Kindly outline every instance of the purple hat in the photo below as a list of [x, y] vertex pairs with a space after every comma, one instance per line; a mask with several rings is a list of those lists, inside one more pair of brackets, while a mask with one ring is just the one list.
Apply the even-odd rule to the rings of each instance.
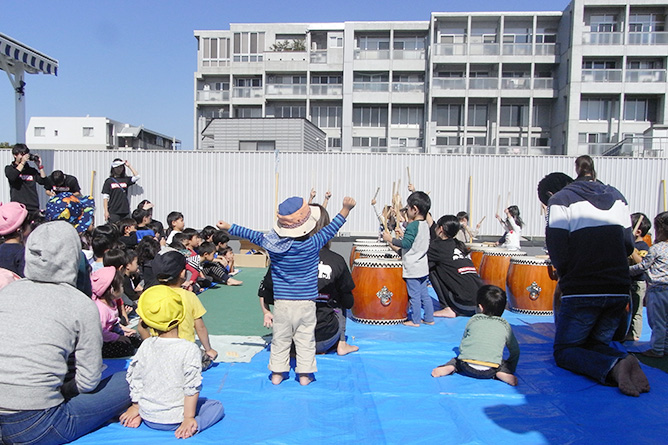
[[103, 295], [107, 290], [111, 284], [116, 274], [116, 269], [112, 266], [108, 266], [97, 270], [91, 274], [91, 279], [92, 291], [94, 296], [99, 297]]
[[320, 208], [316, 206], [310, 206], [302, 197], [291, 197], [282, 202], [278, 208], [277, 218], [274, 225], [274, 230], [279, 236], [283, 237], [298, 238], [308, 234], [315, 228], [316, 224], [320, 217]]
[[0, 203], [0, 235], [7, 235], [16, 231], [24, 222], [28, 213], [26, 208], [23, 204], [16, 202], [11, 202], [7, 203]]

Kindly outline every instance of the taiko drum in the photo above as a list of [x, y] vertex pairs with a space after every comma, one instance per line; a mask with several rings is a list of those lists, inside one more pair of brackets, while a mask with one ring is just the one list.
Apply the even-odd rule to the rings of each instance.
[[360, 258], [353, 261], [352, 277], [356, 287], [352, 291], [354, 298], [354, 304], [351, 311], [353, 319], [359, 322], [371, 324], [399, 324], [406, 320], [407, 316], [408, 296], [406, 286], [402, 276], [402, 265], [400, 260], [368, 258]]
[[506, 288], [508, 300], [508, 305], [511, 311], [536, 315], [553, 315], [553, 298], [557, 283], [550, 271], [551, 266], [549, 259], [529, 256], [511, 257], [507, 275]]
[[506, 286], [506, 279], [511, 258], [522, 256], [527, 256], [527, 252], [509, 250], [502, 248], [496, 248], [485, 251], [481, 262], [479, 274], [484, 283], [497, 286], [504, 290]]
[[353, 264], [353, 261], [361, 256], [360, 252], [366, 252], [370, 251], [374, 252], [378, 251], [385, 252], [390, 252], [393, 250], [384, 242], [378, 242], [376, 243], [364, 243], [362, 244], [354, 243], [350, 254], [349, 263], [352, 268]]
[[467, 243], [466, 245], [470, 252], [470, 256], [473, 263], [479, 274], [480, 272], [480, 267], [485, 250], [486, 251], [494, 250], [498, 248], [485, 245], [481, 243]]

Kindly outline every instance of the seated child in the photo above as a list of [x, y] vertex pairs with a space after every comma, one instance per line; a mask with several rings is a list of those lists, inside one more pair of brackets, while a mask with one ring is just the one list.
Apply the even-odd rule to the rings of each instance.
[[93, 300], [97, 306], [100, 315], [103, 342], [102, 353], [103, 358], [114, 358], [130, 356], [134, 354], [141, 341], [134, 330], [122, 325], [119, 320], [119, 312], [115, 300], [119, 298], [122, 292], [122, 275], [111, 265], [97, 270], [91, 274], [91, 281], [93, 293]]
[[27, 219], [28, 215], [28, 211], [24, 205], [17, 202], [9, 202], [5, 203], [0, 203], [0, 235], [4, 238], [4, 242], [0, 246], [0, 267], [9, 270], [22, 277], [24, 276], [24, 267], [25, 263], [24, 258], [24, 232], [29, 222]]
[[217, 225], [220, 230], [228, 230], [231, 235], [245, 238], [267, 250], [271, 259], [271, 275], [273, 280], [275, 301], [273, 319], [273, 334], [269, 367], [272, 372], [271, 380], [274, 385], [280, 384], [285, 378], [290, 369], [290, 349], [294, 341], [297, 357], [295, 370], [299, 377], [300, 384], [304, 386], [310, 384], [313, 380], [312, 373], [317, 371], [315, 355], [315, 343], [316, 309], [315, 300], [318, 296], [318, 273], [319, 251], [337, 232], [344, 223], [350, 211], [357, 204], [353, 198], [344, 197], [342, 209], [332, 222], [313, 235], [309, 236], [315, 228], [320, 216], [320, 207], [311, 206], [301, 197], [290, 197], [278, 206], [277, 219], [274, 223], [273, 231], [266, 235], [237, 225], [231, 225], [221, 220]]
[[[204, 275], [212, 281], [218, 283], [230, 285], [240, 285], [244, 282], [232, 278], [228, 269], [231, 263], [233, 268], [233, 252], [232, 255], [232, 260], [230, 264], [229, 258], [216, 258], [214, 257], [216, 249], [213, 243], [205, 242], [200, 246], [199, 253], [199, 266]], [[188, 258], [188, 262], [191, 262], [192, 257]]]
[[223, 248], [228, 247], [229, 237], [226, 231], [218, 230], [212, 235], [212, 241], [216, 247], [217, 253], [219, 257]]
[[213, 235], [219, 230], [214, 227], [210, 225], [206, 225], [200, 232], [200, 237], [203, 241], [204, 242], [213, 242]]
[[168, 214], [167, 219], [167, 238], [166, 243], [170, 245], [175, 234], [183, 231], [185, 227], [184, 217], [182, 213], [177, 211], [173, 211]]
[[145, 291], [139, 301], [138, 311], [144, 323], [150, 327], [152, 336], [144, 341], [129, 365], [126, 377], [130, 387], [130, 394], [133, 405], [118, 418], [123, 426], [137, 428], [143, 420], [148, 427], [159, 430], [175, 430], [175, 438], [188, 438], [220, 421], [224, 415], [224, 408], [220, 401], [199, 397], [202, 379], [201, 374], [199, 348], [193, 343], [179, 337], [180, 328], [186, 318], [187, 311], [180, 295], [169, 287], [162, 285], [157, 285]]
[[124, 294], [123, 299], [125, 303], [131, 302], [132, 307], [136, 309], [136, 304], [143, 290], [138, 273], [139, 269], [137, 252], [130, 250], [126, 252], [125, 259], [124, 280], [123, 284]]
[[[125, 277], [127, 258], [126, 252], [124, 250], [117, 248], [113, 248], [105, 251], [103, 258], [103, 267], [112, 266], [120, 273], [122, 277]], [[135, 311], [136, 307], [136, 303], [128, 298], [123, 290], [121, 297], [116, 300], [116, 304], [119, 310], [120, 320], [121, 324], [128, 325], [130, 317], [137, 317]]]
[[[187, 290], [181, 287], [185, 282], [185, 271], [186, 259], [180, 252], [170, 249], [155, 256], [152, 262], [153, 271], [159, 284], [166, 285], [181, 296], [186, 311], [185, 320], [179, 328], [179, 337], [194, 342], [196, 333], [204, 349], [202, 353], [202, 368], [206, 371], [219, 354], [211, 347], [207, 328], [202, 318], [206, 311], [199, 299], [193, 292]], [[140, 323], [138, 329], [143, 338], [147, 338], [149, 334], [145, 327]]]
[[138, 243], [137, 234], [137, 224], [135, 220], [131, 218], [124, 218], [119, 221], [119, 228], [121, 235], [119, 241], [124, 245], [126, 249], [135, 249]]
[[[495, 378], [513, 386], [517, 386], [517, 378], [514, 374], [520, 356], [519, 346], [509, 323], [502, 317], [506, 304], [506, 293], [498, 287], [491, 285], [484, 285], [478, 290], [477, 301], [479, 313], [473, 316], [467, 324], [459, 349], [459, 355], [444, 365], [435, 368], [432, 372], [432, 377], [441, 377], [457, 372], [463, 375], [480, 379], [488, 379]], [[508, 360], [503, 359], [504, 346], [508, 348], [509, 354]]]
[[132, 218], [136, 221], [137, 225], [137, 234], [136, 232], [137, 242], [139, 242], [145, 236], [155, 236], [155, 232], [147, 226], [152, 222], [152, 216], [150, 211], [140, 208], [136, 208], [132, 213]]

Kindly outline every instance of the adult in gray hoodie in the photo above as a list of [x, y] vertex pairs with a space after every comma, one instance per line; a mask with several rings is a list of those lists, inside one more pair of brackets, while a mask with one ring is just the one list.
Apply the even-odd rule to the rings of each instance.
[[[86, 434], [123, 412], [130, 404], [129, 391], [124, 372], [119, 372], [101, 381], [102, 363], [101, 350], [102, 344], [101, 327], [98, 310], [92, 300], [75, 288], [81, 245], [76, 230], [65, 221], [54, 221], [40, 226], [28, 237], [25, 250], [25, 279], [11, 283], [0, 291], [0, 405], [0, 434], [3, 443], [66, 443]], [[68, 358], [73, 352], [75, 356], [74, 376], [68, 375]]]

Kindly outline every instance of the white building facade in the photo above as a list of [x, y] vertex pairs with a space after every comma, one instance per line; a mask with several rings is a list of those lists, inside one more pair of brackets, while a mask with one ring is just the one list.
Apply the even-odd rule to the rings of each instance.
[[195, 74], [195, 149], [216, 148], [213, 140], [204, 145], [202, 132], [213, 118], [306, 118], [326, 133], [328, 151], [499, 154], [601, 154], [634, 139], [653, 146], [663, 143], [666, 135], [668, 34], [666, 27], [668, 0], [573, 0], [563, 12], [518, 12], [432, 13], [429, 22], [357, 22], [297, 24], [233, 24], [225, 31], [194, 31], [198, 42], [198, 68]]
[[26, 142], [29, 147], [35, 149], [82, 149], [86, 150], [131, 149], [166, 150], [178, 149], [181, 141], [175, 138], [166, 136], [141, 126], [134, 126], [104, 117], [31, 117], [26, 132]]

